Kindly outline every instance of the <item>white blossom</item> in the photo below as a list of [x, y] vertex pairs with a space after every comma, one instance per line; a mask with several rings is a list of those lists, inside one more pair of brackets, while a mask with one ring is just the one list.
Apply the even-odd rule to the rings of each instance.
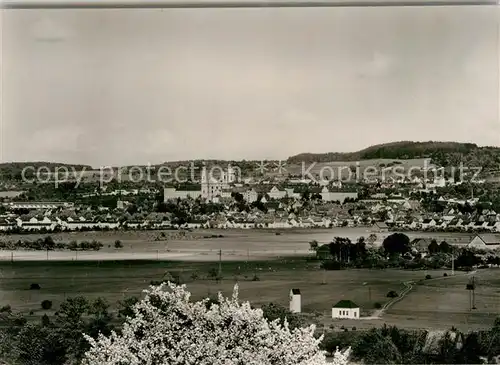
[[208, 299], [197, 302], [190, 302], [190, 294], [184, 285], [180, 286], [170, 283], [159, 286], [151, 286], [145, 293], [145, 298], [134, 306], [135, 316], [126, 320], [120, 334], [114, 332], [108, 337], [101, 335], [95, 340], [85, 335], [92, 347], [85, 355], [82, 365], [323, 365], [348, 365], [349, 348], [345, 352], [335, 351], [333, 363], [326, 363], [325, 353], [318, 348], [322, 338], [314, 338], [314, 325], [304, 328], [289, 329], [287, 321], [282, 326], [278, 321], [268, 322], [260, 309], [252, 309], [248, 302], [239, 303], [238, 298], [238, 287], [235, 286], [232, 298], [225, 298], [219, 293], [219, 304], [213, 304], [208, 308]]

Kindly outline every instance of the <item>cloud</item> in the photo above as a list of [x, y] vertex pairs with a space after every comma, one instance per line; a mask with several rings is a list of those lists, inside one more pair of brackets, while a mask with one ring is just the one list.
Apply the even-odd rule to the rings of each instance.
[[394, 59], [388, 55], [380, 52], [375, 51], [369, 61], [364, 64], [361, 69], [360, 76], [365, 77], [378, 77], [386, 75], [391, 69], [394, 64]]
[[70, 35], [67, 29], [60, 24], [53, 21], [47, 18], [44, 18], [35, 23], [33, 30], [33, 36], [37, 42], [62, 42], [66, 40]]

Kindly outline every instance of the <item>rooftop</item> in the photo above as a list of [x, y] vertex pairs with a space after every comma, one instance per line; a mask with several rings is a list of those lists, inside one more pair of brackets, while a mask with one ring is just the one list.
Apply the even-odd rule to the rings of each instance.
[[354, 308], [358, 308], [360, 307], [350, 300], [342, 300], [333, 306], [333, 308], [350, 308], [350, 309]]

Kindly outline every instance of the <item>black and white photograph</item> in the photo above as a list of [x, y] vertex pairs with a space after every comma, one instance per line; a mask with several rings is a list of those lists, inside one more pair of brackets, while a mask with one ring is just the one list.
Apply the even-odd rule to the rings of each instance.
[[487, 0], [128, 0], [55, 1], [4, 0], [0, 9], [0, 365], [366, 365], [389, 364], [500, 364], [500, 2]]

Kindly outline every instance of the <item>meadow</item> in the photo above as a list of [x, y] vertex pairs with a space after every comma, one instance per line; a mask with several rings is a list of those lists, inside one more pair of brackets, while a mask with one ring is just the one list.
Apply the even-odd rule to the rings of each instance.
[[[241, 260], [264, 260], [284, 256], [303, 256], [309, 253], [309, 242], [315, 240], [322, 244], [329, 243], [335, 236], [347, 237], [354, 241], [362, 236], [367, 237], [372, 233], [377, 235], [376, 245], [381, 245], [383, 239], [393, 232], [373, 232], [367, 226], [354, 228], [306, 229], [294, 229], [278, 230], [274, 229], [196, 230], [190, 232], [168, 231], [67, 232], [50, 235], [56, 242], [85, 241], [97, 240], [105, 246], [98, 252], [74, 252], [68, 251], [50, 252], [48, 257], [46, 252], [10, 251], [0, 251], [0, 261], [49, 260], [157, 260], [206, 261], [218, 260], [219, 250], [222, 250], [222, 260], [236, 261]], [[439, 242], [446, 240], [449, 244], [459, 245], [468, 244], [474, 236], [465, 233], [417, 232], [405, 232], [411, 238], [434, 238]], [[31, 234], [27, 235], [0, 235], [0, 241], [34, 240], [48, 236], [41, 234]], [[113, 243], [119, 239], [124, 248], [115, 249]]]
[[[137, 296], [154, 281], [160, 281], [167, 272], [179, 276], [191, 292], [194, 300], [215, 296], [219, 291], [229, 296], [235, 284], [239, 285], [240, 298], [258, 306], [271, 302], [287, 306], [290, 288], [299, 288], [302, 293], [302, 311], [314, 315], [315, 321], [326, 326], [368, 328], [386, 323], [408, 328], [424, 328], [445, 329], [454, 326], [462, 329], [489, 327], [500, 311], [499, 270], [484, 270], [474, 274], [478, 283], [476, 294], [476, 310], [471, 311], [469, 307], [469, 292], [464, 289], [471, 276], [460, 273], [453, 277], [443, 277], [444, 270], [418, 271], [391, 269], [383, 270], [362, 269], [335, 271], [321, 271], [317, 264], [301, 258], [284, 258], [273, 260], [244, 262], [224, 261], [220, 265], [223, 279], [218, 283], [208, 273], [219, 269], [219, 262], [145, 261], [78, 261], [0, 262], [0, 306], [9, 305], [15, 310], [39, 316], [45, 314], [40, 305], [43, 300], [52, 300], [55, 310], [66, 298], [81, 295], [91, 299], [103, 297], [116, 309], [117, 302], [129, 296]], [[384, 304], [389, 300], [386, 296], [390, 290], [401, 292], [405, 287], [403, 282], [416, 281], [412, 290], [401, 300], [388, 309], [381, 319], [343, 320], [331, 320], [331, 306], [341, 299], [350, 299], [361, 307], [362, 315], [367, 316], [375, 312], [374, 303]], [[41, 290], [29, 290], [31, 283], [39, 283]], [[427, 273], [436, 279], [424, 280]]]
[[[471, 276], [458, 272], [452, 277], [443, 277], [445, 271], [401, 270], [396, 269], [378, 270], [361, 269], [336, 271], [321, 271], [316, 263], [303, 258], [309, 254], [309, 241], [316, 240], [320, 243], [328, 243], [336, 236], [349, 237], [353, 240], [360, 236], [368, 236], [371, 232], [360, 228], [292, 230], [282, 232], [277, 236], [275, 230], [255, 230], [195, 231], [187, 233], [150, 231], [60, 233], [51, 236], [57, 241], [84, 240], [100, 240], [104, 245], [103, 250], [91, 252], [56, 251], [52, 252], [0, 251], [0, 306], [9, 305], [15, 310], [27, 314], [33, 310], [35, 316], [44, 315], [40, 305], [43, 300], [52, 300], [54, 311], [65, 298], [81, 295], [90, 298], [104, 297], [115, 309], [118, 301], [130, 296], [137, 296], [154, 281], [161, 281], [167, 272], [179, 276], [193, 294], [193, 300], [214, 296], [220, 291], [229, 296], [235, 284], [239, 283], [241, 299], [258, 306], [271, 302], [287, 306], [290, 288], [299, 288], [302, 293], [302, 311], [313, 315], [314, 321], [326, 326], [368, 328], [386, 323], [409, 328], [423, 328], [446, 329], [453, 326], [463, 329], [489, 327], [500, 313], [500, 270], [481, 270], [474, 274], [478, 284], [476, 292], [476, 310], [470, 310], [469, 292], [464, 289]], [[412, 289], [402, 300], [389, 307], [381, 319], [335, 320], [330, 319], [332, 305], [342, 299], [349, 299], [360, 305], [363, 316], [370, 316], [375, 310], [375, 303], [383, 304], [390, 300], [386, 296], [389, 291], [401, 292], [405, 287], [404, 282], [414, 282]], [[430, 237], [456, 244], [467, 243], [471, 236], [460, 234], [426, 233], [410, 232], [409, 237]], [[1, 239], [35, 239], [44, 235], [23, 235], [19, 236], [2, 236]], [[218, 283], [208, 273], [219, 270], [220, 265], [223, 279]], [[124, 247], [116, 250], [113, 242], [119, 238]], [[41, 290], [28, 290], [33, 282], [41, 285]], [[377, 233], [379, 243], [390, 233]], [[434, 279], [424, 280], [428, 273]]]

